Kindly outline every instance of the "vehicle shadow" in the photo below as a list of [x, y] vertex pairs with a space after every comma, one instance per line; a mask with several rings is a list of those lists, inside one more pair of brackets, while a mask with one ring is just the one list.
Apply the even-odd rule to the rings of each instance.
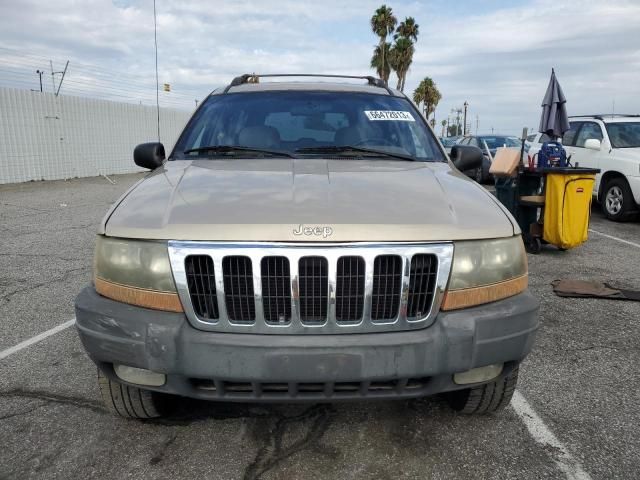
[[156, 424], [168, 426], [187, 426], [195, 423], [212, 420], [247, 419], [255, 418], [270, 419], [303, 419], [309, 415], [324, 412], [338, 413], [353, 409], [370, 409], [373, 404], [378, 408], [386, 408], [390, 406], [411, 410], [417, 409], [426, 410], [434, 409], [438, 410], [447, 408], [445, 400], [439, 396], [402, 400], [360, 400], [328, 403], [252, 403], [226, 402], [199, 400], [183, 397], [172, 397], [168, 399], [167, 414], [161, 418], [144, 420], [145, 423]]

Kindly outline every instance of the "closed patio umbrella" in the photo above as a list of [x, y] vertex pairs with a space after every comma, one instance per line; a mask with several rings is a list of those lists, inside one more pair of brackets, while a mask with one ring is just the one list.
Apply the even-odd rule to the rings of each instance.
[[561, 138], [565, 132], [569, 130], [570, 128], [566, 107], [566, 98], [556, 77], [554, 69], [552, 72], [548, 87], [542, 102], [542, 114], [539, 129], [539, 133], [545, 133], [551, 137], [556, 138]]

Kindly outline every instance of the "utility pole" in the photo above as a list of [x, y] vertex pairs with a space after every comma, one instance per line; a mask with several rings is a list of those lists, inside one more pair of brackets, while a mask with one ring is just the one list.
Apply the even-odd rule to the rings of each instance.
[[37, 73], [39, 77], [40, 90], [41, 94], [43, 91], [42, 76], [44, 73], [45, 72], [38, 69], [36, 72]]
[[[67, 61], [65, 66], [64, 71], [54, 71], [53, 66], [52, 60], [50, 60], [51, 71], [52, 83], [52, 91], [56, 97], [58, 96], [60, 88], [68, 67], [69, 61]], [[55, 79], [55, 75], [57, 74], [62, 74], [62, 76], [59, 84], [56, 90]]]
[[157, 127], [158, 143], [160, 143], [160, 122], [159, 99], [159, 90], [158, 67], [158, 57], [157, 34], [157, 25], [156, 4], [156, 0], [153, 0], [153, 8], [154, 30], [155, 70], [156, 84], [156, 100], [157, 122]]
[[61, 80], [60, 81], [56, 92], [55, 94], [56, 98], [58, 95], [63, 81], [68, 67], [69, 61], [67, 60], [64, 70], [64, 71], [61, 72], [62, 74]]
[[463, 105], [464, 107], [464, 118], [463, 131], [463, 135], [466, 136], [467, 134], [467, 117], [468, 103], [466, 100]]
[[475, 131], [476, 136], [478, 135], [479, 123], [479, 117], [480, 116], [476, 115], [476, 133]]
[[447, 117], [446, 132], [446, 137], [449, 137], [450, 135], [450, 116]]
[[198, 100], [196, 99], [194, 101], [195, 103], [196, 109], [198, 105]]

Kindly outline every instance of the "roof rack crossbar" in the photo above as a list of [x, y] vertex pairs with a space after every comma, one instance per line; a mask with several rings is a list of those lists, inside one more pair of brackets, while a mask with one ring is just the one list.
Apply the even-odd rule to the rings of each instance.
[[291, 74], [245, 74], [235, 77], [228, 86], [224, 89], [223, 93], [227, 93], [232, 87], [248, 83], [258, 83], [259, 78], [282, 77], [312, 77], [333, 78], [356, 79], [367, 80], [368, 85], [384, 88], [390, 95], [394, 96], [393, 92], [385, 83], [382, 79], [371, 76], [340, 75], [334, 74], [311, 74], [293, 73]]

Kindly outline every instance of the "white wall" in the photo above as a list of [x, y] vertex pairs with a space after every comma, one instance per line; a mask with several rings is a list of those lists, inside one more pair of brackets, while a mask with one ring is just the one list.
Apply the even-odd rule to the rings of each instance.
[[[138, 143], [157, 141], [157, 115], [155, 107], [70, 96], [56, 97], [52, 94], [5, 88], [0, 88], [0, 184], [40, 180], [64, 179], [141, 171], [133, 162], [132, 151]], [[160, 109], [160, 137], [168, 154], [192, 112], [165, 108]]]

